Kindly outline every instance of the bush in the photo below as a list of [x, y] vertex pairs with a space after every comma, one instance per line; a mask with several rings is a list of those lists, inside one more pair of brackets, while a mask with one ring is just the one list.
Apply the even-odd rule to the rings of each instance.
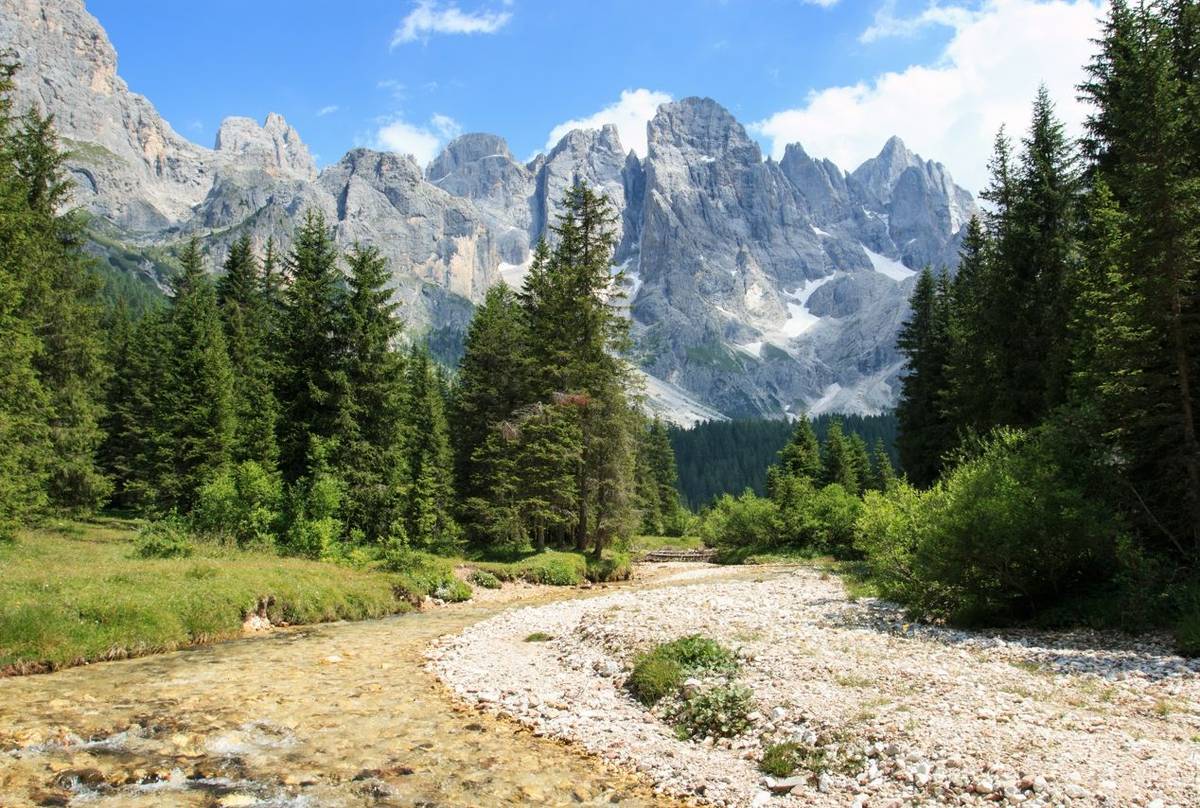
[[477, 569], [471, 573], [471, 583], [477, 586], [487, 589], [497, 589], [501, 587], [501, 581], [497, 576], [487, 570]]
[[710, 510], [702, 516], [699, 532], [706, 545], [720, 549], [770, 547], [779, 543], [778, 509], [773, 501], [756, 496], [753, 492], [748, 491], [737, 498], [727, 494], [716, 501]]
[[631, 693], [645, 706], [652, 706], [662, 699], [676, 692], [682, 684], [684, 677], [683, 667], [676, 660], [652, 652], [638, 656], [626, 684]]
[[170, 517], [147, 524], [138, 531], [135, 541], [135, 553], [138, 557], [163, 559], [188, 557], [194, 554], [194, 547], [191, 541], [184, 521], [176, 517]]
[[521, 562], [519, 566], [521, 576], [530, 583], [555, 586], [575, 586], [584, 582], [586, 571], [586, 563], [581, 555], [548, 551], [531, 557]]
[[288, 549], [295, 554], [316, 559], [332, 557], [337, 554], [337, 544], [345, 527], [337, 516], [344, 494], [342, 482], [328, 472], [317, 470], [311, 477], [298, 481], [290, 493], [285, 540]]
[[636, 698], [648, 707], [678, 690], [686, 676], [697, 673], [731, 673], [737, 670], [738, 664], [734, 654], [713, 640], [699, 635], [690, 635], [658, 646], [636, 658], [627, 686]]
[[447, 602], [464, 602], [471, 599], [473, 592], [469, 585], [451, 574], [450, 578], [439, 584], [432, 592], [432, 597]]
[[524, 640], [526, 642], [546, 642], [553, 639], [552, 635], [545, 632], [539, 632], [534, 632], [528, 635]]
[[803, 548], [814, 553], [828, 553], [840, 557], [852, 556], [854, 549], [855, 525], [862, 507], [861, 499], [838, 484], [831, 484], [817, 490], [808, 478], [790, 476], [775, 477], [773, 497], [778, 509], [779, 542], [796, 548]]
[[257, 462], [247, 461], [235, 466], [222, 469], [199, 490], [197, 504], [192, 514], [192, 525], [200, 532], [232, 540], [240, 547], [273, 543], [280, 521], [281, 486], [277, 476], [266, 471]]
[[588, 556], [586, 564], [586, 576], [588, 580], [595, 582], [626, 581], [632, 576], [632, 563], [629, 553], [615, 550], [598, 560]]
[[1090, 490], [1087, 472], [1079, 469], [1080, 459], [1069, 455], [1053, 433], [1044, 428], [1032, 433], [1000, 429], [985, 443], [982, 453], [955, 466], [932, 490], [921, 494], [899, 484], [887, 493], [869, 495], [857, 525], [857, 542], [884, 595], [910, 605], [924, 615], [947, 618], [964, 625], [1025, 618], [1070, 596], [1114, 579], [1120, 526], [1108, 506]]
[[749, 714], [754, 710], [753, 695], [749, 689], [739, 685], [719, 685], [695, 694], [685, 699], [673, 716], [677, 733], [681, 738], [730, 737], [740, 734], [750, 728]]

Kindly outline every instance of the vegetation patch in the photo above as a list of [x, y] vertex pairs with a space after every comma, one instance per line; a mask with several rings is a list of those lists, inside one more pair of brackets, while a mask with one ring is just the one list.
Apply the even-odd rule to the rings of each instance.
[[501, 581], [497, 576], [487, 570], [475, 569], [471, 574], [471, 584], [487, 589], [499, 589], [501, 586]]
[[525, 637], [524, 642], [546, 642], [552, 640], [553, 636], [545, 632], [534, 632]]
[[812, 768], [810, 764], [814, 756], [814, 752], [820, 751], [792, 742], [773, 744], [765, 748], [759, 769], [765, 774], [779, 778], [789, 777], [802, 768]]
[[685, 697], [672, 716], [678, 736], [683, 739], [730, 737], [743, 733], [750, 728], [749, 714], [754, 710], [753, 696], [749, 688], [734, 684], [721, 684]]
[[136, 556], [144, 559], [155, 558], [159, 559], [178, 558], [185, 558], [194, 554], [195, 548], [182, 521], [174, 518], [169, 518], [145, 524], [137, 533], [134, 551]]
[[0, 544], [0, 672], [13, 673], [51, 670], [92, 661], [130, 657], [240, 636], [244, 617], [260, 603], [267, 603], [267, 616], [274, 624], [299, 624], [372, 618], [407, 610], [399, 575], [198, 542], [191, 556], [143, 557], [138, 554], [137, 524], [114, 519], [99, 519], [22, 532], [15, 541]]
[[639, 701], [648, 706], [652, 706], [664, 698], [677, 692], [686, 677], [693, 674], [716, 673], [730, 674], [736, 672], [738, 665], [735, 655], [714, 640], [698, 635], [690, 635], [658, 646], [638, 656], [627, 682], [627, 687]]

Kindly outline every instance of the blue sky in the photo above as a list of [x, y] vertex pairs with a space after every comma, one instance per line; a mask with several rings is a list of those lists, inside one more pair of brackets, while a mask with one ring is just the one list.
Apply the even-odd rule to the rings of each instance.
[[1039, 78], [1061, 96], [1069, 123], [1082, 116], [1070, 98], [1100, 8], [1088, 0], [968, 0], [960, 4], [928, 4], [919, 0], [601, 0], [590, 2], [535, 0], [349, 0], [337, 6], [310, 0], [211, 0], [157, 4], [153, 14], [132, 0], [87, 0], [118, 50], [120, 72], [132, 89], [147, 96], [182, 135], [210, 146], [221, 118], [234, 114], [261, 118], [274, 110], [294, 125], [324, 166], [355, 144], [411, 152], [424, 162], [458, 131], [489, 131], [504, 136], [520, 160], [544, 148], [551, 133], [566, 122], [617, 122], [628, 147], [660, 101], [692, 95], [713, 96], [749, 127], [768, 153], [781, 153], [784, 143], [798, 139], [810, 151], [852, 169], [895, 132], [924, 156], [941, 160], [972, 190], [981, 183], [987, 143], [999, 122], [1021, 126]]

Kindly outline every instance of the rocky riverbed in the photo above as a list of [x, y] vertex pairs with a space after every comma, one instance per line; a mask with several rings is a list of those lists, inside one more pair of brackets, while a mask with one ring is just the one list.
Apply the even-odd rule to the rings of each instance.
[[[908, 806], [915, 805], [1141, 806], [1148, 808], [1200, 805], [1200, 662], [1174, 656], [1161, 637], [1134, 638], [1091, 632], [968, 632], [907, 624], [899, 610], [883, 601], [849, 599], [839, 580], [814, 570], [763, 570], [758, 580], [731, 580], [727, 571], [695, 566], [670, 582], [692, 584], [614, 593], [504, 612], [439, 641], [428, 651], [429, 667], [461, 698], [488, 711], [508, 715], [543, 735], [579, 743], [590, 752], [646, 774], [661, 792], [716, 805]], [[751, 730], [733, 739], [679, 740], [667, 722], [632, 699], [623, 686], [635, 654], [658, 643], [699, 632], [737, 650], [742, 665], [737, 681], [753, 690], [756, 706]], [[786, 780], [765, 777], [757, 767], [766, 745], [789, 740], [813, 751], [811, 767]], [[525, 642], [536, 631], [552, 636], [546, 642]]]

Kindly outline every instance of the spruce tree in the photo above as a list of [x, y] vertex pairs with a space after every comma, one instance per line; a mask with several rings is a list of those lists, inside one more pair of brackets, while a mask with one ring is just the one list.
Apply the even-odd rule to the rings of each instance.
[[217, 292], [234, 379], [234, 396], [237, 425], [232, 454], [234, 461], [254, 461], [270, 471], [275, 468], [278, 457], [276, 434], [279, 406], [275, 396], [273, 370], [270, 354], [270, 339], [274, 314], [266, 296], [258, 263], [253, 254], [249, 236], [244, 236], [232, 244], [224, 265], [224, 273], [217, 283]]
[[836, 419], [829, 427], [822, 452], [822, 472], [820, 481], [822, 485], [838, 484], [851, 494], [857, 493], [859, 484], [858, 473], [858, 459], [851, 440], [843, 433], [841, 421]]
[[870, 488], [880, 491], [887, 491], [895, 484], [897, 477], [891, 458], [882, 439], [878, 439], [874, 445], [871, 458], [871, 469]]
[[870, 484], [873, 472], [869, 453], [865, 442], [860, 435], [852, 433], [847, 440], [847, 444], [854, 483], [853, 488], [847, 488], [848, 493], [861, 494]]
[[944, 454], [953, 446], [953, 434], [947, 422], [941, 405], [945, 395], [949, 320], [949, 304], [945, 298], [946, 282], [935, 278], [931, 270], [925, 269], [918, 278], [910, 303], [911, 315], [901, 328], [897, 342], [898, 347], [907, 359], [907, 370], [902, 379], [902, 388], [897, 410], [899, 433], [897, 441], [903, 469], [913, 483], [922, 486], [930, 485], [940, 474]]
[[819, 442], [811, 423], [805, 414], [797, 418], [789, 441], [778, 454], [778, 473], [790, 477], [801, 477], [815, 480], [820, 476], [822, 467]]
[[518, 473], [518, 500], [520, 513], [536, 551], [546, 550], [548, 536], [564, 533], [572, 527], [576, 516], [576, 493], [574, 489], [576, 470], [582, 450], [581, 426], [575, 400], [566, 395], [549, 404], [536, 403], [519, 414], [519, 448], [516, 454], [516, 469]]
[[162, 427], [158, 451], [163, 475], [153, 483], [159, 506], [189, 511], [201, 486], [232, 459], [237, 425], [232, 371], [214, 285], [204, 269], [198, 240], [194, 238], [187, 243], [180, 258], [182, 271], [172, 282], [172, 299], [165, 329], [163, 393], [156, 396], [154, 422]]
[[520, 408], [530, 403], [530, 366], [527, 351], [527, 335], [524, 314], [516, 295], [503, 283], [490, 289], [475, 314], [466, 334], [464, 355], [459, 365], [450, 414], [454, 444], [454, 466], [456, 487], [464, 502], [483, 495], [485, 491], [474, 484], [487, 478], [475, 465], [475, 455], [503, 421], [507, 420]]
[[407, 431], [414, 438], [410, 441], [407, 461], [410, 484], [406, 513], [406, 531], [410, 542], [421, 548], [447, 550], [455, 548], [460, 540], [460, 531], [453, 514], [455, 504], [452, 473], [452, 459], [445, 413], [445, 403], [440, 382], [425, 347], [413, 344], [407, 362]]
[[287, 265], [290, 282], [283, 294], [284, 303], [278, 398], [282, 405], [279, 434], [280, 464], [285, 480], [294, 481], [305, 475], [313, 452], [314, 440], [331, 440], [337, 433], [349, 393], [344, 332], [345, 291], [342, 277], [337, 266], [337, 255], [328, 224], [320, 211], [308, 210], [296, 234]]
[[393, 302], [387, 263], [376, 248], [356, 245], [347, 257], [349, 292], [346, 299], [346, 335], [348, 396], [338, 431], [336, 451], [338, 473], [346, 484], [344, 520], [350, 531], [359, 531], [366, 540], [376, 542], [386, 540], [396, 524], [403, 524], [403, 507], [409, 484], [406, 449], [404, 358], [397, 345], [402, 326], [395, 315], [399, 305]]

